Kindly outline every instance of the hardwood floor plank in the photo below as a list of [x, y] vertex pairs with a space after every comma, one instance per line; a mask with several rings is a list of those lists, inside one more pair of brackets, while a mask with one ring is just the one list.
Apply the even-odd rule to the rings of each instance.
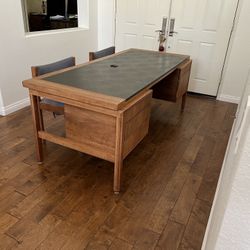
[[[69, 237], [71, 237], [72, 234], [76, 229], [70, 224], [66, 221], [60, 221], [48, 235], [47, 233], [47, 237], [44, 237], [43, 240], [36, 245], [36, 249], [52, 249], [61, 249]], [[59, 231], [60, 229], [60, 233]]]
[[130, 250], [132, 249], [132, 245], [129, 244], [119, 239], [115, 239], [112, 243], [112, 244], [109, 249], [110, 250], [118, 250], [116, 249], [123, 250]]
[[[49, 172], [48, 176], [47, 181], [43, 183], [35, 190], [21, 202], [15, 207], [8, 212], [16, 217], [21, 218], [25, 216], [33, 208], [40, 202], [48, 197], [57, 189], [67, 181], [75, 175], [77, 175], [77, 171], [78, 173], [81, 168], [81, 165], [77, 165], [79, 166], [75, 168], [69, 168], [69, 165], [73, 162], [69, 161], [68, 164], [64, 164], [62, 165], [55, 162], [53, 162], [53, 166], [54, 168]], [[64, 159], [66, 161], [65, 157], [59, 157]], [[86, 158], [86, 162], [87, 160], [89, 158]], [[85, 162], [85, 160], [81, 163]]]
[[181, 224], [177, 223], [173, 221], [169, 220], [159, 240], [155, 249], [158, 250], [163, 250], [167, 249], [170, 250], [174, 250], [178, 249], [180, 243], [183, 236], [184, 230], [185, 230], [185, 226]]
[[[112, 194], [112, 188], [109, 184], [105, 179], [99, 180], [100, 174], [96, 173], [96, 168], [88, 169], [87, 167], [84, 172], [90, 174], [85, 177], [86, 179], [90, 175], [96, 178], [88, 178], [87, 185], [83, 188], [82, 197], [64, 221], [56, 227], [54, 231], [43, 241], [39, 247], [39, 249], [56, 249], [60, 248], [64, 249], [68, 249], [71, 247], [74, 249], [82, 249], [87, 246], [92, 237], [94, 236], [99, 228], [103, 223], [115, 204], [111, 201], [114, 200]], [[97, 159], [92, 158], [89, 164], [96, 162], [104, 162]], [[96, 186], [96, 183], [101, 184]], [[110, 173], [107, 171], [106, 175]], [[107, 193], [109, 194], [107, 197]]]
[[77, 250], [81, 250], [86, 248], [88, 244], [88, 243], [93, 235], [93, 232], [88, 229], [87, 230], [84, 226], [83, 228], [78, 228], [76, 232], [71, 235], [67, 240], [66, 238], [66, 243], [63, 245], [61, 249], [64, 250], [72, 249]]
[[148, 224], [148, 228], [156, 232], [161, 233], [166, 225], [171, 212], [180, 194], [186, 180], [188, 176], [188, 174], [195, 159], [198, 151], [203, 140], [203, 137], [198, 136], [194, 136], [183, 155], [182, 159], [177, 166], [171, 178], [162, 194], [153, 211], [149, 219]]
[[18, 219], [6, 213], [1, 216], [0, 217], [0, 234], [2, 234], [6, 231], [13, 225], [16, 223], [17, 223]]
[[0, 157], [0, 158], [3, 162], [2, 164], [1, 162], [0, 175], [0, 182], [2, 185], [9, 181], [9, 180], [13, 179], [27, 169], [32, 170], [32, 166], [31, 168], [30, 165], [28, 165], [22, 162], [19, 162], [18, 159], [14, 163], [9, 161], [10, 156], [5, 154], [1, 154]]
[[197, 193], [199, 189], [201, 182], [201, 177], [191, 174], [190, 174], [186, 182], [176, 203], [171, 214], [170, 219], [181, 224], [186, 225], [188, 220], [194, 203], [196, 198]]
[[[175, 154], [171, 154], [172, 151], [168, 150], [170, 154], [165, 154], [167, 147], [162, 151], [158, 150], [158, 152], [152, 160], [147, 163], [148, 169], [144, 169], [145, 175], [143, 173], [139, 173], [134, 187], [133, 184], [128, 191], [122, 198], [124, 204], [128, 207], [133, 211], [129, 219], [125, 224], [122, 231], [120, 231], [118, 237], [132, 244], [136, 241], [137, 233], [145, 227], [146, 228], [148, 223], [148, 219], [154, 209], [155, 205], [154, 205], [160, 198], [160, 196], [167, 184], [167, 180], [170, 179], [176, 165], [180, 160], [180, 155], [182, 155], [187, 145], [186, 142], [183, 142], [181, 147], [179, 147]], [[159, 162], [158, 153], [162, 154]], [[172, 147], [172, 150], [176, 149], [176, 147]]]
[[14, 191], [10, 193], [5, 198], [0, 201], [0, 215], [1, 215], [7, 212], [15, 206], [25, 198], [25, 196], [17, 192]]
[[8, 250], [12, 249], [16, 249], [18, 246], [18, 242], [14, 239], [5, 234], [0, 234], [0, 249]]
[[[60, 201], [62, 201], [70, 190], [72, 183], [74, 184], [74, 179], [69, 179], [63, 183], [53, 192], [49, 194], [33, 208], [29, 211], [30, 212], [26, 215], [15, 224], [6, 231], [8, 235], [22, 242], [22, 246], [28, 244], [29, 238], [34, 237], [40, 237], [35, 241], [29, 242], [29, 245], [36, 244], [33, 247], [37, 246], [41, 242], [47, 237], [49, 232], [54, 229], [60, 220], [60, 219], [50, 214]], [[53, 218], [52, 223], [47, 224], [42, 222], [47, 221], [47, 218]]]
[[151, 250], [155, 249], [157, 243], [160, 237], [160, 235], [159, 234], [154, 232], [147, 229], [144, 229], [140, 231], [140, 237], [138, 237], [133, 246], [133, 249], [135, 250], [146, 249]]
[[189, 220], [185, 230], [184, 235], [179, 248], [181, 250], [187, 249], [200, 250], [205, 232], [210, 210], [211, 209], [210, 205], [206, 202], [205, 202], [198, 199], [196, 201]]
[[210, 136], [204, 136], [203, 142], [193, 164], [192, 163], [191, 172], [194, 174], [201, 177], [204, 175], [205, 170], [209, 164], [210, 159], [214, 149], [216, 142], [215, 138], [214, 138]]
[[[28, 165], [29, 164], [21, 163], [24, 164], [23, 169], [20, 173], [12, 178], [8, 179], [9, 180], [5, 182], [4, 185], [11, 186], [16, 190], [21, 186], [31, 178], [35, 175], [40, 174], [41, 171], [42, 170], [37, 167]], [[20, 165], [18, 164], [17, 164], [18, 166]]]
[[207, 201], [212, 205], [213, 200], [217, 185], [224, 157], [226, 151], [226, 147], [228, 140], [228, 136], [222, 136], [224, 137], [219, 137], [217, 141], [211, 156], [209, 163], [206, 168], [203, 176], [202, 181], [197, 197], [202, 200]]
[[36, 188], [47, 180], [47, 177], [42, 173], [38, 173], [29, 178], [25, 183], [17, 187], [16, 186], [16, 191], [25, 195], [26, 196], [27, 196], [35, 190]]
[[[113, 171], [113, 164], [75, 151], [48, 142], [43, 145], [45, 159], [40, 167], [36, 163], [33, 139], [30, 108], [23, 109], [6, 117], [0, 117], [0, 157], [1, 161], [0, 176], [0, 249], [80, 249], [175, 249], [199, 249], [203, 238], [227, 142], [235, 115], [236, 105], [205, 98], [188, 96], [185, 112], [181, 114], [179, 105], [153, 99], [149, 132], [147, 136], [125, 160], [122, 181], [122, 191], [119, 196], [114, 196], [112, 191]], [[55, 120], [50, 112], [44, 112], [46, 129], [57, 134], [64, 134], [64, 116], [59, 116]]]
[[[109, 249], [115, 239], [115, 234], [110, 231], [104, 227], [102, 226], [97, 232], [89, 241], [86, 247], [86, 250], [101, 249]], [[113, 247], [117, 245], [115, 243]], [[123, 240], [122, 242], [124, 242]]]
[[39, 204], [33, 209], [30, 212], [27, 216], [20, 220], [6, 231], [9, 235], [16, 239], [20, 241], [30, 235], [31, 233], [38, 225], [49, 213], [56, 205], [59, 201], [63, 199], [63, 195], [61, 194], [55, 194], [55, 195], [48, 198]]
[[37, 224], [35, 224], [32, 222], [30, 222], [30, 226], [29, 224], [30, 229], [29, 231], [25, 231], [25, 233], [23, 233], [21, 237], [17, 237], [20, 243], [17, 249], [24, 249], [22, 250], [31, 249], [36, 249], [39, 243], [40, 243], [54, 230], [55, 226], [59, 224], [60, 220], [50, 215], [47, 215], [41, 222]]

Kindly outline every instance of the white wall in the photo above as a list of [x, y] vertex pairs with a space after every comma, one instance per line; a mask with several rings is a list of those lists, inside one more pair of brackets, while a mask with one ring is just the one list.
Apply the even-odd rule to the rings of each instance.
[[0, 116], [3, 115], [3, 104], [2, 97], [1, 88], [0, 90]]
[[4, 110], [7, 114], [14, 111], [19, 107], [19, 108], [28, 104], [28, 90], [22, 87], [22, 80], [31, 78], [30, 67], [33, 65], [45, 64], [51, 62], [70, 56], [76, 56], [77, 63], [81, 63], [88, 60], [88, 52], [97, 49], [97, 42], [98, 38], [97, 29], [97, 0], [89, 0], [89, 14], [90, 18], [89, 23], [89, 30], [77, 29], [69, 29], [65, 32], [61, 31], [37, 35], [25, 36], [24, 30], [21, 1], [0, 1], [0, 18], [1, 26], [0, 53], [2, 58], [1, 63], [0, 88], [2, 93]]
[[114, 45], [115, 24], [114, 20], [115, 16], [115, 0], [98, 0], [98, 49], [100, 50]]
[[225, 70], [224, 75], [220, 89], [218, 99], [227, 101], [238, 102], [241, 96], [247, 77], [248, 72], [250, 68], [250, 34], [249, 30], [250, 18], [250, 0], [240, 0], [240, 5], [238, 13], [237, 20], [230, 47], [229, 53], [227, 58]]

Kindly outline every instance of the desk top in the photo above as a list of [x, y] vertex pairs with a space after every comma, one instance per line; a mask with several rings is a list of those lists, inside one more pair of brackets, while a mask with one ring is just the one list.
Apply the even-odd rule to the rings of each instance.
[[169, 54], [143, 50], [131, 49], [127, 51], [107, 58], [103, 60], [98, 61], [60, 73], [47, 77], [43, 78], [43, 80], [76, 88], [123, 99], [127, 100], [159, 79], [174, 70], [180, 64], [184, 61], [189, 58], [189, 56], [183, 55]]

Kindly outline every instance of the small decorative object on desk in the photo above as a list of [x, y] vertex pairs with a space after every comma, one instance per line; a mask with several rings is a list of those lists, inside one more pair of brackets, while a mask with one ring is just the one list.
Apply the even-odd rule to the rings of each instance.
[[159, 50], [160, 52], [164, 52], [165, 50], [166, 35], [167, 21], [168, 20], [167, 17], [163, 17], [162, 22], [162, 29], [160, 30], [156, 30], [156, 32], [159, 32], [159, 40], [158, 38], [159, 44]]
[[166, 40], [165, 33], [164, 35], [161, 31], [159, 34], [159, 50], [160, 52], [164, 52], [165, 50], [165, 44]]

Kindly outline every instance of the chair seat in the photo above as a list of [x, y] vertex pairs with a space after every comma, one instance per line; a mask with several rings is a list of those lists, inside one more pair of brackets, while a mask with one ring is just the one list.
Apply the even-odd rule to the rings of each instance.
[[50, 111], [57, 115], [62, 115], [64, 112], [64, 103], [55, 101], [50, 99], [44, 98], [40, 101], [40, 109], [43, 110]]
[[43, 104], [47, 104], [57, 107], [64, 107], [64, 103], [55, 101], [50, 99], [44, 98], [43, 98], [40, 103]]

